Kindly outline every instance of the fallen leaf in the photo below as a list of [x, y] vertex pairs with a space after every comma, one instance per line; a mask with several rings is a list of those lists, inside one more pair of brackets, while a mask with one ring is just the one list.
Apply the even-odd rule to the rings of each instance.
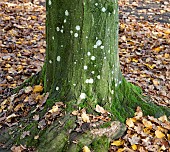
[[84, 123], [85, 122], [90, 122], [89, 117], [84, 111], [81, 115], [81, 117]]
[[40, 92], [44, 91], [43, 90], [43, 86], [39, 85], [35, 85], [37, 86], [34, 86], [33, 92], [35, 93]]
[[129, 127], [134, 127], [134, 123], [132, 119], [133, 118], [130, 118], [126, 120], [126, 125]]
[[124, 140], [116, 140], [112, 142], [111, 145], [114, 146], [120, 146], [124, 144]]
[[89, 148], [86, 146], [84, 146], [82, 150], [84, 151], [82, 152], [91, 152]]
[[165, 137], [165, 133], [164, 135], [161, 131], [157, 130], [156, 129], [155, 134], [157, 138], [161, 138]]
[[50, 113], [54, 113], [58, 112], [58, 105], [54, 105], [56, 106], [53, 106], [51, 110], [49, 110]]
[[152, 123], [149, 121], [145, 119], [143, 119], [142, 122], [144, 125], [146, 127], [150, 129], [152, 129]]
[[103, 107], [102, 107], [98, 105], [96, 105], [95, 111], [99, 113], [103, 113], [102, 114], [106, 112]]
[[137, 145], [135, 144], [131, 146], [133, 150], [137, 150]]

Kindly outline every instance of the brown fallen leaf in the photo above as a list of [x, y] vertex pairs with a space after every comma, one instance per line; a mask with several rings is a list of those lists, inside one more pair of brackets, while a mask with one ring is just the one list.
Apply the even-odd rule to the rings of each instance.
[[33, 91], [35, 93], [42, 92], [43, 90], [43, 86], [39, 85], [35, 85], [37, 86], [34, 86]]

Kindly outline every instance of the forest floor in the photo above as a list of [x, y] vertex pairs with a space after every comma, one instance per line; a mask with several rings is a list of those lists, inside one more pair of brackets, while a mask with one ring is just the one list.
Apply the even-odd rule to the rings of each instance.
[[[45, 102], [48, 96], [41, 93], [43, 89], [43, 85], [29, 86], [20, 90], [19, 93], [13, 94], [12, 95], [11, 90], [22, 84], [27, 79], [32, 75], [37, 74], [41, 69], [44, 63], [46, 43], [45, 42], [45, 4], [44, 0], [34, 1], [32, 2], [28, 0], [23, 1], [11, 0], [5, 0], [0, 3], [0, 86], [0, 128], [3, 129], [3, 128], [18, 125], [19, 118], [27, 116], [32, 106], [42, 109]], [[119, 48], [120, 54], [120, 61], [123, 74], [128, 81], [143, 88], [144, 95], [148, 95], [157, 105], [170, 107], [170, 5], [168, 0], [148, 0], [143, 2], [143, 0], [119, 0], [120, 12]], [[170, 151], [170, 123], [165, 115], [159, 119], [149, 116], [143, 116], [142, 111], [138, 108], [134, 117], [126, 120], [127, 130], [125, 135], [120, 139], [111, 142], [110, 151], [130, 151], [138, 151], [142, 152], [149, 151], [166, 151]], [[35, 115], [32, 121], [38, 121], [40, 129], [45, 128], [47, 123], [45, 118], [40, 118], [39, 115]], [[34, 151], [32, 148], [28, 149], [22, 145], [14, 145], [10, 150], [14, 152], [23, 151]], [[29, 136], [30, 132], [23, 132], [22, 138]], [[4, 147], [4, 143], [0, 143], [0, 147]], [[62, 104], [58, 105], [62, 107]]]

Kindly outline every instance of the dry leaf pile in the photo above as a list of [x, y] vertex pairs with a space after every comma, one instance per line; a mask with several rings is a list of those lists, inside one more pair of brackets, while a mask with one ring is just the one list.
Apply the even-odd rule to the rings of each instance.
[[[123, 73], [126, 78], [131, 82], [143, 88], [145, 94], [150, 96], [158, 105], [170, 106], [170, 23], [170, 17], [165, 21], [163, 20], [170, 16], [170, 6], [168, 1], [157, 0], [157, 1], [148, 0], [144, 2], [145, 1], [139, 0], [138, 1], [132, 0], [119, 0], [120, 12], [120, 37], [119, 41], [120, 53], [120, 61]], [[143, 15], [147, 16], [144, 19]], [[162, 20], [160, 14], [162, 14]], [[147, 9], [149, 6], [150, 10]]]
[[11, 89], [23, 83], [23, 81], [30, 77], [32, 75], [40, 71], [43, 64], [44, 59], [45, 47], [45, 8], [41, 6], [35, 5], [31, 3], [13, 3], [3, 1], [5, 2], [0, 2], [0, 64], [1, 62], [0, 69], [0, 93], [1, 99], [6, 97], [9, 93]]
[[126, 152], [124, 151], [131, 152], [135, 151], [142, 152], [149, 152], [147, 151], [154, 152], [169, 152], [170, 150], [170, 122], [166, 116], [163, 116], [159, 118], [158, 119], [151, 116], [143, 116], [143, 115], [142, 111], [139, 106], [136, 111], [135, 116], [126, 120], [127, 129], [126, 133], [123, 137], [118, 140], [111, 142], [111, 145], [110, 152]]

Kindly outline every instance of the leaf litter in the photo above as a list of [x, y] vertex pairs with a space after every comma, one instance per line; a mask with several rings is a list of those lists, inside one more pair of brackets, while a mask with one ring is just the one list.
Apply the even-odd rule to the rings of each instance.
[[[42, 0], [25, 0], [21, 2], [5, 0], [0, 3], [0, 55], [0, 114], [0, 128], [15, 126], [21, 117], [26, 117], [30, 111], [35, 112], [43, 109], [43, 105], [45, 104], [49, 94], [44, 94], [42, 84], [34, 86], [28, 86], [15, 94], [11, 95], [11, 90], [23, 83], [26, 79], [40, 71], [44, 61], [46, 44], [45, 43], [45, 2]], [[119, 46], [120, 54], [120, 61], [123, 74], [127, 80], [141, 87], [144, 91], [144, 95], [149, 95], [156, 104], [169, 107], [170, 105], [170, 72], [170, 29], [170, 19], [166, 17], [170, 14], [170, 9], [168, 0], [148, 0], [144, 2], [141, 0], [119, 0], [120, 12]], [[163, 116], [157, 119], [151, 116], [143, 116], [142, 110], [138, 107], [134, 117], [126, 119], [127, 130], [125, 135], [121, 138], [111, 142], [110, 151], [142, 151], [170, 151], [170, 123], [167, 117]], [[95, 111], [101, 114], [98, 117], [87, 113], [85, 109], [77, 111], [73, 111], [71, 115], [76, 115], [78, 124], [77, 131], [81, 131], [83, 126], [88, 127], [84, 124], [90, 124], [94, 127], [102, 125], [105, 122], [110, 121], [109, 113], [97, 104]], [[64, 115], [63, 110], [65, 106], [62, 102], [58, 102], [42, 117], [35, 114], [31, 121], [38, 121], [38, 128], [43, 129], [52, 124], [55, 119]], [[22, 145], [14, 146], [10, 149], [14, 152], [30, 150]], [[21, 134], [21, 138], [29, 137], [29, 132], [25, 131]], [[84, 144], [83, 151], [89, 152], [91, 150]], [[32, 105], [34, 105], [35, 109], [31, 109]], [[38, 134], [35, 139], [39, 138]]]

